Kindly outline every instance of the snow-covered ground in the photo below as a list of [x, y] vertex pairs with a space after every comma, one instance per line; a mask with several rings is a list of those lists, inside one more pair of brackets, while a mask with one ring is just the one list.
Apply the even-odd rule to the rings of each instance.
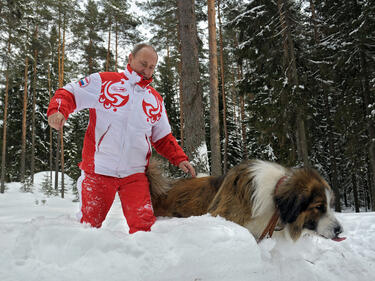
[[349, 213], [337, 214], [345, 229], [343, 235], [348, 238], [340, 243], [316, 237], [306, 236], [295, 243], [281, 240], [267, 239], [258, 245], [248, 231], [233, 223], [220, 218], [214, 218], [208, 215], [184, 219], [174, 218], [158, 218], [150, 233], [140, 232], [130, 235], [117, 198], [102, 228], [96, 229], [78, 223], [74, 216], [79, 204], [71, 201], [75, 198], [69, 189], [65, 199], [44, 196], [40, 191], [44, 175], [38, 174], [33, 194], [20, 192], [21, 185], [17, 183], [8, 184], [6, 194], [0, 194], [0, 281], [26, 280], [31, 281], [75, 280], [161, 281], [218, 281], [222, 280], [235, 281], [249, 280], [264, 281], [293, 281], [315, 280], [340, 281], [347, 280], [360, 281], [375, 280], [375, 233], [375, 213]]

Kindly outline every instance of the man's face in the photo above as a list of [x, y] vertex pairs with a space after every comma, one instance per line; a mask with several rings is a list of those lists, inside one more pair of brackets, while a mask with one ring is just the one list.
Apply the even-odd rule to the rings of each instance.
[[157, 54], [150, 48], [146, 47], [143, 48], [137, 52], [135, 56], [132, 54], [129, 55], [129, 63], [131, 68], [139, 74], [143, 75], [146, 79], [147, 79], [151, 78], [158, 60]]

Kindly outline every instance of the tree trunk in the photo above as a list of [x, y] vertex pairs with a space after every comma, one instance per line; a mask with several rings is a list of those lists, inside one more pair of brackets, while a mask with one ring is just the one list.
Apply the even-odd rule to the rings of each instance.
[[[61, 160], [60, 158], [61, 164], [61, 197], [64, 198], [65, 185], [64, 184], [64, 147], [63, 132], [63, 128], [61, 128], [60, 133], [60, 146]], [[61, 57], [61, 69], [59, 77], [62, 77], [59, 79], [60, 83], [59, 88], [63, 87], [64, 81], [64, 69], [65, 49], [65, 42], [66, 22], [66, 17], [64, 13], [63, 32], [62, 50]]]
[[60, 138], [61, 146], [60, 144], [61, 154], [61, 160], [60, 158], [61, 164], [61, 197], [64, 198], [65, 187], [64, 180], [64, 149], [63, 132], [63, 128], [61, 128], [60, 133]]
[[352, 179], [353, 193], [354, 199], [355, 211], [356, 213], [360, 212], [359, 206], [359, 202], [357, 185], [356, 176], [354, 172], [352, 175]]
[[61, 2], [59, 2], [59, 11], [58, 28], [58, 51], [57, 49], [58, 55], [57, 53], [58, 59], [58, 86], [61, 87], [62, 83], [62, 81], [60, 81], [61, 77], [60, 73], [61, 71], [61, 10]]
[[21, 152], [20, 179], [23, 184], [25, 181], [25, 171], [26, 151], [26, 129], [27, 109], [27, 90], [28, 70], [28, 57], [26, 54], [25, 60], [24, 81], [24, 88], [23, 105], [23, 109], [22, 130], [22, 137]]
[[[55, 164], [55, 168], [54, 187], [55, 191], [58, 192], [58, 180], [59, 166], [59, 162], [60, 154], [59, 156], [60, 140], [60, 134], [58, 133], [56, 137], [56, 145]], [[59, 9], [59, 18], [58, 23], [59, 21], [58, 32], [58, 38], [59, 36], [58, 45], [58, 84], [60, 88], [61, 83], [60, 79], [61, 63], [61, 13]]]
[[216, 23], [215, 0], [208, 0], [208, 16], [209, 38], [209, 57], [210, 65], [209, 63], [210, 83], [210, 130], [211, 152], [211, 175], [217, 176], [222, 174], [221, 161], [220, 129], [219, 114], [218, 82], [218, 72], [217, 55], [216, 32]]
[[248, 158], [247, 143], [247, 136], [245, 118], [245, 103], [244, 96], [242, 95], [240, 95], [240, 104], [241, 128], [242, 142], [243, 158], [246, 159]]
[[[371, 195], [372, 177], [371, 172], [367, 172], [367, 183], [365, 192], [366, 196], [366, 211], [371, 210]], [[371, 169], [371, 164], [367, 160], [368, 166], [367, 171], [370, 171]]]
[[[32, 105], [32, 130], [31, 134], [32, 136], [31, 157], [31, 169], [30, 173], [31, 181], [32, 185], [34, 183], [35, 163], [35, 137], [36, 119], [35, 115], [36, 105], [36, 84], [37, 64], [38, 50], [34, 48], [34, 52], [33, 73], [33, 84]], [[36, 26], [35, 35], [35, 41], [37, 40], [38, 34], [38, 26]]]
[[195, 0], [177, 0], [179, 25], [181, 41], [182, 78], [182, 85], [183, 107], [185, 131], [185, 146], [190, 159], [200, 172], [208, 172], [208, 166], [207, 147], [205, 140], [204, 120], [203, 111], [202, 91], [200, 83], [200, 77], [198, 55], [198, 43], [196, 22], [194, 4]]
[[[59, 11], [59, 18], [58, 37], [59, 37], [58, 44], [58, 87], [61, 88], [63, 84], [61, 72], [62, 66], [62, 57], [61, 52], [62, 54], [61, 31], [61, 4], [60, 2]], [[59, 163], [60, 156], [59, 154], [60, 150], [61, 132], [60, 130], [57, 135], [56, 146], [55, 167], [55, 189], [57, 193], [58, 191], [58, 183]]]
[[[52, 187], [52, 183], [53, 159], [53, 130], [51, 126], [49, 126], [49, 164], [50, 178], [49, 182], [51, 187]], [[51, 84], [51, 77], [50, 68], [50, 64], [48, 64], [48, 87], [49, 97], [49, 101], [51, 100], [52, 96], [51, 91], [52, 93]]]
[[61, 57], [61, 61], [60, 80], [59, 78], [60, 83], [59, 87], [63, 87], [64, 83], [64, 69], [65, 51], [65, 42], [66, 24], [66, 17], [64, 13], [63, 30], [63, 35], [62, 46]]
[[223, 170], [224, 174], [227, 172], [228, 168], [228, 147], [229, 139], [227, 125], [227, 116], [226, 112], [227, 110], [227, 106], [225, 88], [224, 64], [223, 49], [223, 45], [222, 26], [220, 8], [220, 0], [218, 0], [218, 11], [219, 29], [219, 33], [220, 55], [220, 59], [221, 81], [221, 91], [222, 95], [223, 111], [223, 116], [222, 121], [223, 119], [224, 141], [224, 153]]
[[317, 26], [316, 15], [315, 6], [313, 0], [310, 0], [310, 7], [312, 15], [312, 21], [314, 28], [314, 36], [315, 42], [319, 42], [320, 41], [319, 38], [318, 28]]
[[[89, 56], [88, 60], [89, 58], [88, 66], [89, 64], [89, 73], [87, 74], [92, 74], [94, 72], [93, 69], [93, 60], [91, 56]], [[93, 45], [92, 39], [90, 37], [89, 43], [88, 54], [91, 54], [91, 50]]]
[[115, 72], [119, 71], [118, 70], [118, 23], [116, 19], [115, 30]]
[[8, 35], [7, 52], [6, 75], [6, 85], [4, 97], [4, 107], [3, 128], [3, 133], [2, 154], [1, 175], [1, 182], [0, 193], [4, 193], [5, 191], [5, 179], [6, 167], [6, 163], [7, 131], [7, 125], [8, 107], [8, 103], [9, 81], [9, 62], [11, 47], [11, 32], [9, 28]]
[[[177, 33], [179, 45], [178, 46], [180, 57], [180, 59], [178, 65], [179, 83], [179, 96], [180, 116], [180, 143], [182, 148], [184, 148], [184, 120], [183, 101], [183, 97], [182, 93], [183, 89], [182, 82], [182, 63], [181, 52], [182, 54], [181, 47], [181, 42], [180, 31], [178, 27]], [[176, 17], [178, 18], [178, 14]]]
[[330, 117], [330, 107], [327, 87], [323, 86], [323, 93], [325, 100], [325, 104], [324, 106], [325, 110], [325, 114], [327, 122], [328, 130], [328, 143], [330, 163], [331, 183], [334, 194], [336, 199], [335, 202], [335, 209], [337, 212], [341, 212], [341, 204], [340, 200], [341, 196], [339, 187], [338, 176], [337, 164], [335, 156], [336, 155], [334, 145], [333, 135], [332, 128], [333, 128], [332, 121]]
[[111, 23], [109, 23], [108, 39], [108, 46], [107, 50], [106, 63], [106, 72], [110, 71], [109, 70], [110, 58], [110, 49], [111, 33]]
[[305, 167], [309, 167], [310, 163], [308, 157], [308, 148], [306, 134], [304, 116], [305, 115], [303, 109], [299, 108], [297, 110], [297, 121], [296, 119], [297, 125], [297, 143], [299, 154], [299, 159], [303, 162]]
[[55, 163], [55, 178], [54, 187], [56, 192], [58, 192], [58, 181], [59, 167], [59, 163], [60, 153], [59, 155], [60, 149], [60, 131], [56, 136], [56, 146]]
[[[245, 118], [245, 100], [244, 95], [240, 95], [240, 119], [241, 129], [242, 143], [242, 147], [243, 159], [247, 159], [248, 158], [247, 143], [247, 134]], [[238, 67], [238, 80], [242, 80], [243, 75], [242, 64], [239, 64]]]
[[343, 198], [344, 202], [344, 206], [347, 207], [349, 206], [348, 199], [348, 195], [347, 197], [348, 193], [348, 188], [346, 184], [344, 187]]

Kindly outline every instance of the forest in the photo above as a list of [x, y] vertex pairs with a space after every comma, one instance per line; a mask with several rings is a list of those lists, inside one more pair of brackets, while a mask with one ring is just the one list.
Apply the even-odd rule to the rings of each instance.
[[[78, 164], [81, 160], [82, 144], [88, 120], [88, 111], [81, 111], [71, 115], [62, 131], [58, 132], [48, 126], [46, 113], [49, 101], [57, 89], [72, 81], [76, 81], [96, 72], [121, 71], [126, 67], [128, 55], [134, 45], [141, 42], [149, 42], [158, 51], [159, 59], [152, 86], [163, 96], [173, 133], [188, 155], [198, 172], [221, 175], [245, 159], [260, 159], [274, 161], [289, 167], [311, 166], [317, 169], [330, 184], [336, 196], [335, 211], [375, 211], [375, 2], [368, 0], [329, 1], [313, 0], [163, 0], [135, 1], [117, 0], [87, 1], [65, 0], [0, 0], [0, 65], [1, 193], [6, 192], [5, 183], [10, 182], [22, 182], [26, 191], [32, 186], [34, 174], [41, 171], [60, 171], [77, 180], [80, 175]], [[51, 174], [44, 187], [47, 192], [64, 195], [64, 180], [60, 187]], [[165, 164], [165, 172], [174, 178], [182, 175], [177, 168]]]

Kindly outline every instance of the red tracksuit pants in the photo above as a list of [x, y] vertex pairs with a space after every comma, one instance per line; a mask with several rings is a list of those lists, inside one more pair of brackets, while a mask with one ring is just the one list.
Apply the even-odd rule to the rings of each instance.
[[83, 172], [78, 182], [78, 190], [80, 191], [81, 209], [82, 216], [80, 220], [82, 224], [84, 221], [94, 227], [100, 228], [115, 198], [116, 192], [118, 192], [122, 207], [123, 213], [127, 221], [129, 228], [129, 233], [133, 233], [139, 231], [149, 231], [156, 219], [154, 215], [150, 196], [148, 179], [145, 174], [139, 173], [123, 178], [118, 178], [91, 173]]

